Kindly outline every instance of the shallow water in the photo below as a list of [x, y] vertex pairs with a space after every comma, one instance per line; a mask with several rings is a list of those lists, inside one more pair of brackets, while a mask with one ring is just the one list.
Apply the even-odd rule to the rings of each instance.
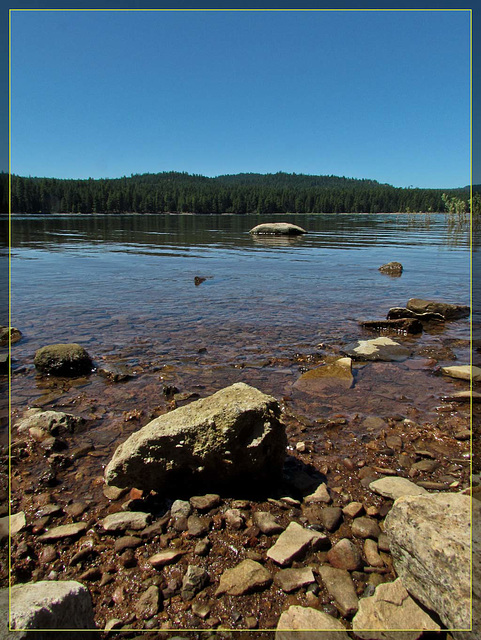
[[[460, 362], [468, 362], [469, 321], [452, 322], [413, 338], [400, 338], [412, 348], [414, 358], [405, 363], [356, 366], [354, 387], [347, 392], [334, 390], [321, 399], [297, 392], [292, 386], [301, 372], [322, 362], [323, 353], [338, 354], [345, 343], [377, 336], [360, 328], [357, 320], [385, 318], [389, 307], [404, 306], [411, 296], [469, 304], [469, 245], [466, 237], [454, 242], [444, 215], [278, 215], [310, 231], [307, 235], [294, 238], [251, 237], [248, 229], [274, 216], [128, 214], [118, 215], [15, 216], [12, 221], [12, 324], [23, 332], [23, 339], [11, 347], [15, 365], [12, 389], [12, 404], [15, 414], [34, 404], [51, 407], [70, 402], [85, 414], [103, 408], [96, 430], [98, 439], [110, 442], [111, 420], [122, 412], [141, 408], [145, 415], [166, 408], [161, 384], [174, 384], [183, 392], [195, 392], [202, 396], [236, 381], [245, 381], [291, 403], [291, 409], [312, 419], [338, 412], [369, 414], [408, 413], [416, 410], [433, 411], [444, 392], [459, 384], [435, 376], [417, 352], [425, 345], [450, 346]], [[76, 341], [85, 346], [97, 364], [117, 361], [129, 365], [137, 376], [130, 382], [114, 385], [95, 375], [77, 382], [44, 380], [36, 376], [32, 364], [34, 351], [45, 344]], [[394, 278], [380, 273], [377, 267], [394, 259], [404, 265], [402, 277]], [[195, 277], [206, 278], [196, 286]]]

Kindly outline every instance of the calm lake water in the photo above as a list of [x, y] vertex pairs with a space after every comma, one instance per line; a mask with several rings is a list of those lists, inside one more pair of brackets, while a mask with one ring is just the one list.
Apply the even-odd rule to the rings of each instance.
[[[470, 258], [468, 234], [449, 231], [445, 215], [352, 215], [344, 214], [273, 216], [127, 214], [123, 215], [78, 215], [16, 216], [12, 219], [12, 324], [22, 330], [24, 339], [13, 347], [14, 365], [22, 373], [13, 377], [13, 404], [20, 409], [44, 396], [44, 384], [35, 377], [32, 362], [36, 348], [55, 342], [80, 342], [97, 362], [122, 362], [139, 370], [141, 377], [122, 386], [122, 399], [103, 381], [92, 375], [89, 394], [113, 394], [121, 409], [130, 409], [134, 403], [149, 403], [154, 385], [159, 386], [159, 370], [163, 381], [175, 383], [181, 390], [202, 389], [201, 396], [241, 379], [279, 397], [290, 394], [301, 363], [319, 353], [320, 342], [335, 354], [347, 341], [375, 337], [359, 327], [358, 319], [384, 319], [390, 307], [405, 306], [411, 296], [470, 304]], [[460, 362], [468, 357], [469, 322], [463, 319], [409, 340], [414, 357], [423, 345], [451, 346]], [[399, 363], [377, 371], [373, 365], [359, 381], [349, 403], [341, 395], [323, 403], [325, 412], [356, 406], [379, 384], [399, 384]], [[274, 219], [289, 221], [308, 229], [307, 235], [291, 239], [250, 236], [249, 228]], [[420, 386], [411, 369], [404, 367], [410, 402], [421, 404], [432, 379]], [[404, 265], [403, 276], [395, 278], [379, 273], [378, 266], [395, 259]], [[387, 410], [400, 409], [393, 400], [402, 394], [384, 393]], [[363, 410], [377, 412], [381, 409], [374, 405]], [[195, 276], [206, 279], [196, 286]], [[309, 413], [307, 399], [301, 409]]]

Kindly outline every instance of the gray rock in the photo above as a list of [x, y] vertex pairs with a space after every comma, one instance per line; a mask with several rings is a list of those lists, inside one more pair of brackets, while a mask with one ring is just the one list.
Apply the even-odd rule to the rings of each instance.
[[423, 325], [418, 319], [412, 318], [403, 318], [399, 319], [373, 320], [361, 321], [360, 324], [364, 328], [384, 334], [388, 333], [402, 335], [416, 335], [423, 332]]
[[[11, 598], [10, 621], [12, 629], [20, 629], [28, 631], [19, 631], [11, 634], [3, 628], [0, 634], [0, 638], [35, 638], [35, 640], [57, 640], [65, 636], [65, 631], [53, 632], [36, 632], [32, 634], [32, 630], [39, 629], [50, 629], [54, 630], [69, 629], [95, 629], [94, 614], [90, 594], [86, 587], [75, 581], [54, 581], [50, 580], [16, 585], [11, 588]], [[84, 639], [93, 637], [96, 633], [85, 633], [71, 636]], [[2, 592], [6, 598], [6, 611], [8, 611], [8, 588]], [[8, 615], [1, 619], [8, 619]]]
[[44, 411], [40, 410], [36, 411], [29, 410], [22, 419], [18, 421], [15, 425], [19, 433], [23, 433], [33, 428], [37, 428], [53, 435], [57, 435], [68, 432], [70, 433], [74, 432], [76, 428], [84, 424], [85, 420], [80, 417], [58, 411]]
[[190, 502], [182, 500], [175, 500], [170, 509], [172, 518], [183, 517], [187, 517], [192, 513], [192, 508]]
[[409, 300], [406, 306], [410, 310], [416, 313], [437, 313], [443, 316], [447, 320], [452, 320], [467, 317], [470, 315], [470, 307], [465, 305], [451, 304], [414, 298]]
[[212, 522], [210, 518], [196, 516], [192, 514], [187, 520], [187, 530], [190, 536], [195, 537], [201, 537], [208, 533]]
[[382, 265], [377, 269], [381, 272], [393, 276], [400, 276], [403, 271], [403, 265], [399, 262], [393, 261]]
[[267, 552], [268, 557], [281, 566], [286, 566], [292, 563], [293, 560], [301, 556], [310, 548], [316, 549], [318, 545], [327, 540], [326, 536], [321, 534], [316, 531], [304, 528], [296, 522], [291, 522], [283, 533], [279, 537], [276, 542]]
[[353, 518], [359, 515], [364, 509], [363, 504], [359, 502], [354, 501], [346, 505], [342, 510], [344, 515], [346, 515], [352, 518]]
[[161, 596], [159, 589], [156, 585], [151, 585], [139, 598], [135, 606], [137, 614], [141, 619], [148, 620], [157, 614], [159, 610], [161, 602]]
[[281, 222], [276, 223], [263, 223], [258, 225], [251, 229], [249, 233], [256, 235], [266, 234], [271, 235], [298, 235], [305, 234], [308, 232], [300, 227], [296, 225], [289, 223]]
[[106, 531], [123, 531], [128, 529], [137, 530], [142, 530], [149, 524], [151, 516], [147, 513], [143, 512], [136, 512], [133, 511], [129, 512], [120, 512], [108, 515], [98, 523]]
[[267, 535], [273, 535], [279, 533], [281, 533], [285, 528], [279, 524], [275, 519], [274, 515], [269, 512], [265, 512], [259, 511], [252, 514], [254, 524], [259, 528], [261, 532]]
[[381, 532], [380, 528], [377, 522], [369, 517], [362, 516], [354, 519], [351, 526], [353, 535], [363, 538], [372, 538], [377, 539]]
[[424, 488], [417, 485], [404, 477], [392, 476], [377, 479], [369, 484], [369, 489], [374, 492], [385, 497], [395, 500], [400, 497], [408, 495], [423, 495], [428, 493]]
[[14, 327], [9, 328], [4, 326], [0, 326], [0, 346], [5, 347], [10, 344], [8, 343], [13, 344], [17, 342], [21, 339], [22, 335], [21, 331]]
[[125, 381], [130, 379], [135, 376], [130, 369], [124, 365], [106, 364], [97, 368], [97, 373], [101, 376], [115, 383]]
[[[379, 584], [376, 588], [373, 596], [362, 598], [359, 604], [359, 609], [352, 622], [356, 636], [364, 640], [417, 640], [422, 634], [424, 630], [438, 631], [440, 628], [438, 624], [416, 604], [402, 584], [402, 580], [398, 579], [391, 583]], [[410, 631], [400, 631], [406, 629]]]
[[383, 567], [384, 563], [381, 557], [378, 552], [378, 545], [373, 539], [367, 538], [364, 543], [364, 552], [367, 561], [370, 566], [377, 567]]
[[469, 496], [453, 493], [440, 493], [417, 496], [407, 496], [397, 499], [385, 520], [385, 530], [387, 534], [396, 572], [411, 595], [431, 610], [437, 613], [447, 628], [463, 630], [470, 628], [470, 607], [471, 585], [470, 574], [471, 552], [471, 501]]
[[454, 365], [456, 366], [441, 367], [441, 371], [444, 375], [455, 378], [469, 381], [471, 376], [473, 382], [481, 382], [481, 368], [475, 366], [465, 365]]
[[45, 533], [39, 536], [36, 540], [43, 542], [47, 542], [76, 536], [83, 532], [87, 529], [87, 524], [84, 522], [62, 525], [50, 529]]
[[203, 590], [205, 586], [209, 583], [209, 574], [204, 568], [193, 565], [189, 565], [182, 581], [181, 596], [184, 601], [192, 600], [196, 594]]
[[245, 523], [244, 517], [242, 513], [239, 509], [232, 509], [232, 508], [225, 511], [224, 516], [226, 526], [232, 529], [238, 530], [244, 527]]
[[332, 532], [337, 529], [342, 519], [342, 512], [341, 508], [337, 507], [326, 507], [321, 510], [320, 515], [320, 519], [323, 526], [327, 531]]
[[343, 351], [352, 357], [359, 360], [388, 361], [402, 361], [409, 357], [411, 353], [410, 350], [388, 337], [381, 337], [370, 340], [359, 340], [344, 347]]
[[322, 635], [316, 634], [319, 639], [326, 640], [349, 640], [349, 637], [343, 624], [335, 618], [314, 608], [293, 605], [280, 615], [275, 636], [275, 640], [313, 640], [313, 632], [322, 630]]
[[118, 486], [135, 486], [139, 488], [167, 491], [196, 486], [226, 486], [249, 482], [255, 486], [274, 483], [281, 478], [287, 443], [284, 425], [280, 421], [280, 409], [276, 400], [243, 383], [237, 383], [207, 398], [196, 401], [157, 418], [135, 433], [117, 449], [105, 472], [106, 483]]
[[180, 558], [185, 552], [176, 550], [167, 549], [156, 554], [148, 558], [148, 562], [153, 566], [157, 568], [170, 564], [174, 562]]
[[35, 354], [34, 361], [35, 367], [42, 373], [59, 376], [76, 376], [88, 374], [92, 371], [93, 364], [91, 358], [85, 349], [77, 343], [70, 343], [68, 344], [58, 344], [48, 345], [37, 350]]
[[341, 538], [328, 552], [326, 558], [333, 567], [348, 570], [359, 570], [362, 566], [362, 562], [361, 555], [357, 547], [348, 538]]
[[271, 584], [272, 578], [268, 570], [258, 563], [247, 558], [234, 568], [225, 570], [221, 577], [219, 586], [216, 592], [216, 596], [225, 593], [229, 595], [241, 595], [255, 591], [262, 590]]
[[350, 616], [358, 610], [358, 599], [353, 581], [347, 570], [331, 567], [327, 565], [320, 565], [319, 572], [328, 592], [334, 599], [338, 607], [341, 614], [346, 617]]
[[274, 583], [284, 591], [289, 593], [309, 584], [315, 583], [315, 578], [312, 571], [309, 567], [284, 569], [275, 574]]

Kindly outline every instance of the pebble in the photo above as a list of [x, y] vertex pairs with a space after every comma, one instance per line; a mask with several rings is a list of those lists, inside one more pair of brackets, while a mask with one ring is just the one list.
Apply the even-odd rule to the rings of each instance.
[[203, 536], [208, 533], [212, 524], [212, 518], [200, 517], [193, 515], [187, 519], [187, 530], [189, 535], [193, 537], [199, 537]]
[[253, 513], [253, 520], [254, 524], [258, 527], [261, 532], [267, 535], [274, 535], [278, 533], [281, 533], [284, 529], [276, 520], [273, 514], [269, 512], [258, 511]]
[[206, 538], [207, 539], [200, 540], [195, 546], [194, 550], [194, 554], [200, 556], [204, 556], [208, 554], [210, 547], [210, 541]]
[[397, 476], [395, 477], [391, 477], [381, 478], [371, 482], [369, 486], [370, 490], [385, 497], [395, 500], [403, 496], [422, 495], [426, 493], [425, 490], [404, 477]]
[[156, 585], [151, 585], [139, 598], [136, 604], [135, 608], [138, 615], [141, 619], [148, 620], [158, 613], [161, 602], [161, 596], [159, 589]]
[[55, 516], [61, 515], [64, 511], [60, 505], [52, 503], [50, 503], [43, 506], [35, 512], [35, 516], [38, 518], [42, 518], [46, 516], [54, 517]]
[[284, 569], [275, 574], [274, 583], [284, 591], [289, 593], [307, 585], [315, 582], [315, 578], [310, 567], [304, 567], [302, 568], [296, 568]]
[[53, 562], [58, 556], [57, 549], [53, 546], [47, 546], [40, 552], [39, 559], [39, 564], [49, 564]]
[[210, 579], [207, 571], [201, 567], [193, 565], [189, 565], [182, 581], [181, 596], [184, 601], [192, 600], [195, 595], [204, 589], [204, 587], [208, 584]]
[[397, 435], [390, 435], [385, 438], [386, 446], [397, 451], [401, 450], [403, 446], [403, 442], [401, 437]]
[[69, 515], [74, 518], [81, 516], [88, 508], [88, 504], [81, 501], [79, 501], [65, 507], [65, 512]]
[[191, 609], [194, 614], [204, 620], [207, 618], [211, 611], [211, 607], [210, 605], [206, 603], [194, 602], [192, 605]]
[[142, 543], [142, 539], [134, 536], [124, 536], [116, 539], [114, 544], [114, 548], [117, 553], [120, 553], [127, 549], [132, 549], [137, 547]]
[[126, 488], [121, 488], [113, 486], [105, 485], [103, 488], [103, 494], [107, 499], [115, 501], [127, 493], [128, 489]]
[[370, 566], [376, 567], [380, 567], [384, 566], [384, 563], [378, 552], [378, 545], [374, 540], [367, 538], [364, 543], [364, 552], [367, 561]]
[[320, 517], [322, 524], [327, 531], [332, 532], [337, 529], [342, 519], [342, 510], [338, 507], [326, 507], [320, 511]]
[[232, 508], [227, 510], [224, 514], [225, 521], [227, 526], [232, 529], [239, 530], [245, 526], [245, 520], [241, 510]]
[[192, 508], [190, 502], [182, 500], [175, 500], [170, 509], [172, 519], [173, 518], [177, 518], [182, 517], [186, 518], [192, 514]]
[[315, 531], [306, 529], [295, 522], [291, 522], [285, 531], [279, 537], [274, 545], [267, 551], [267, 556], [279, 565], [284, 566], [291, 564], [293, 560], [297, 558], [310, 548], [315, 549], [321, 544], [327, 540], [327, 536], [321, 534]]
[[351, 570], [361, 569], [362, 565], [361, 555], [356, 545], [352, 543], [352, 541], [346, 538], [341, 538], [328, 552], [326, 558], [333, 567], [342, 569]]
[[381, 533], [378, 538], [378, 548], [383, 551], [388, 552], [390, 552], [389, 540], [387, 535], [385, 533]]
[[201, 511], [208, 511], [220, 505], [221, 499], [219, 495], [215, 494], [207, 494], [202, 496], [195, 496], [190, 498], [190, 503], [192, 507]]
[[130, 549], [127, 549], [121, 554], [120, 559], [121, 564], [126, 568], [130, 568], [136, 566], [137, 564], [137, 560], [134, 553], [133, 549], [129, 548]]
[[220, 579], [220, 582], [215, 594], [218, 595], [225, 593], [236, 596], [266, 588], [272, 581], [271, 573], [260, 564], [247, 558], [234, 568], [225, 570]]
[[353, 520], [351, 527], [353, 535], [363, 538], [373, 538], [377, 539], [381, 532], [380, 528], [377, 522], [367, 517], [362, 516]]
[[102, 572], [100, 568], [101, 567], [92, 567], [87, 570], [79, 576], [80, 580], [89, 581], [96, 581], [102, 578]]
[[357, 516], [362, 512], [364, 508], [362, 503], [358, 502], [352, 502], [345, 506], [342, 510], [343, 514], [349, 516], [349, 517], [354, 518]]

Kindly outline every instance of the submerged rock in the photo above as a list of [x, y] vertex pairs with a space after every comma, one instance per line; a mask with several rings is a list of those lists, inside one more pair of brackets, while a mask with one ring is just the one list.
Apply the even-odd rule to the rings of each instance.
[[455, 366], [442, 367], [441, 370], [442, 374], [451, 377], [464, 380], [470, 380], [471, 377], [474, 382], [481, 382], [481, 368], [475, 366], [465, 365], [453, 365]]
[[403, 270], [403, 265], [399, 262], [393, 261], [380, 266], [378, 270], [382, 273], [384, 273], [391, 276], [398, 277], [402, 274]]
[[377, 331], [381, 333], [406, 334], [412, 334], [414, 335], [422, 333], [423, 329], [422, 323], [418, 319], [412, 318], [401, 318], [399, 319], [376, 320], [370, 321], [360, 321], [360, 325], [365, 328], [373, 331]]
[[408, 301], [407, 306], [408, 309], [417, 313], [436, 313], [441, 315], [447, 320], [453, 320], [470, 316], [470, 307], [463, 305], [432, 301], [414, 298], [413, 298]]
[[58, 344], [48, 345], [37, 350], [35, 354], [34, 361], [35, 367], [42, 373], [60, 376], [79, 376], [87, 374], [92, 371], [93, 364], [91, 358], [85, 349], [80, 345], [73, 342], [68, 344]]
[[[439, 625], [415, 603], [403, 585], [400, 578], [391, 583], [385, 583], [378, 585], [373, 596], [362, 598], [359, 603], [359, 609], [352, 622], [356, 636], [366, 640], [417, 640], [422, 634], [422, 630], [429, 630], [436, 631], [440, 629]], [[400, 631], [404, 629], [412, 631]], [[376, 629], [380, 631], [369, 631]]]
[[344, 357], [308, 371], [300, 376], [300, 378], [295, 382], [294, 387], [304, 392], [318, 394], [331, 388], [336, 389], [342, 388], [347, 389], [352, 386], [354, 380], [352, 372], [352, 360], [348, 357]]
[[350, 356], [357, 359], [364, 360], [391, 361], [402, 361], [406, 359], [410, 356], [410, 350], [391, 339], [387, 337], [381, 337], [370, 340], [359, 340], [344, 347], [343, 351]]
[[460, 629], [470, 629], [470, 610], [471, 588], [470, 572], [471, 556], [471, 499], [467, 495], [452, 493], [439, 493], [417, 496], [408, 496], [397, 499], [385, 520], [385, 530], [387, 534], [396, 572], [411, 595], [429, 609], [437, 613], [447, 628]]
[[105, 471], [106, 483], [121, 487], [132, 486], [147, 490], [176, 491], [202, 487], [225, 487], [236, 485], [257, 487], [274, 483], [280, 479], [286, 452], [287, 441], [284, 426], [280, 419], [280, 407], [275, 399], [243, 383], [237, 383], [206, 398], [196, 401], [157, 418], [129, 437], [127, 441], [118, 447]]
[[262, 234], [285, 235], [298, 235], [305, 234], [308, 232], [300, 227], [296, 225], [289, 223], [281, 222], [276, 223], [266, 223], [260, 224], [251, 229], [250, 232], [252, 234]]
[[77, 427], [82, 425], [85, 421], [83, 418], [62, 412], [58, 411], [43, 411], [40, 409], [30, 409], [25, 414], [23, 418], [16, 423], [16, 427], [19, 433], [23, 433], [32, 429], [40, 429], [54, 436], [67, 432], [73, 433]]

